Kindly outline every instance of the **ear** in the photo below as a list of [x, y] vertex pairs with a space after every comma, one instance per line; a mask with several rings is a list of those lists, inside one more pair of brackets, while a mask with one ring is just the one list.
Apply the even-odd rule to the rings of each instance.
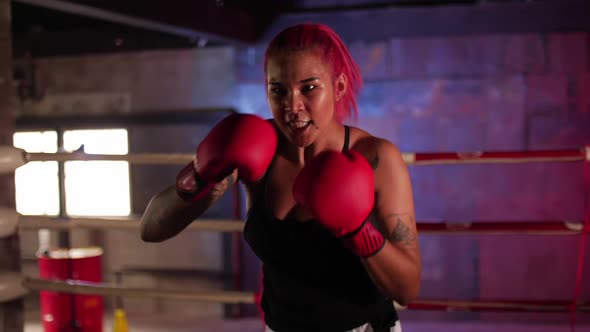
[[341, 73], [336, 79], [334, 83], [334, 92], [335, 100], [336, 102], [340, 100], [345, 95], [347, 91], [348, 83], [347, 76], [343, 73]]

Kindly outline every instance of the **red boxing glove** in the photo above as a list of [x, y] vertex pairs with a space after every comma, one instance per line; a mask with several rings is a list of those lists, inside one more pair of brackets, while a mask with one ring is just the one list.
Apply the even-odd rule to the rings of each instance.
[[326, 151], [321, 153], [308, 162], [296, 177], [293, 189], [294, 199], [313, 214], [318, 223], [329, 230], [334, 236], [343, 240], [345, 245], [355, 254], [362, 257], [369, 257], [378, 252], [385, 245], [385, 238], [367, 221], [374, 204], [374, 173], [366, 158], [356, 151], [349, 151], [342, 153], [335, 151]]
[[277, 137], [276, 132], [272, 124], [256, 115], [235, 113], [221, 120], [209, 133], [198, 146], [196, 153], [197, 158], [185, 166], [179, 173], [176, 180], [176, 186], [179, 196], [187, 201], [194, 201], [203, 197], [218, 183], [237, 169], [240, 179], [249, 182], [260, 180], [273, 158], [277, 144]]

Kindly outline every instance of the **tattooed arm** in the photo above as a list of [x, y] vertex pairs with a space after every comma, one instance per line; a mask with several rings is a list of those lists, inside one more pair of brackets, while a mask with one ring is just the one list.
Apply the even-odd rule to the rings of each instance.
[[199, 201], [187, 203], [178, 196], [175, 186], [169, 187], [152, 197], [141, 218], [140, 223], [141, 240], [148, 242], [160, 242], [166, 240], [175, 236], [183, 230], [193, 221], [197, 218], [222, 197], [225, 192], [230, 185], [234, 184], [237, 178], [237, 170], [236, 171], [214, 186], [209, 194]]
[[375, 284], [392, 297], [398, 304], [405, 305], [416, 297], [419, 291], [420, 284], [421, 264], [414, 210], [413, 195], [407, 167], [402, 159], [401, 154], [395, 145], [381, 139], [378, 144], [377, 154], [369, 160], [375, 171], [375, 207], [370, 219], [373, 224], [387, 239], [385, 246], [376, 254], [364, 260], [364, 264]]

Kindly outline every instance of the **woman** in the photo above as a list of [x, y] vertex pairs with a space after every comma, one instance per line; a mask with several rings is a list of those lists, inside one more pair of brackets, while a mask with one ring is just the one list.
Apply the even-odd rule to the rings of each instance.
[[361, 129], [342, 124], [348, 118], [357, 116], [356, 96], [363, 85], [359, 70], [341, 39], [329, 27], [318, 24], [300, 24], [281, 31], [269, 44], [265, 58], [267, 97], [274, 118], [266, 121], [247, 115], [230, 116], [217, 125], [197, 148], [197, 159], [179, 173], [177, 184], [158, 194], [150, 202], [141, 220], [143, 241], [162, 241], [177, 234], [217, 200], [233, 182], [240, 178], [248, 191], [249, 210], [244, 232], [245, 239], [263, 263], [263, 289], [261, 303], [268, 332], [313, 331], [401, 331], [392, 301], [404, 305], [416, 297], [419, 290], [421, 266], [411, 184], [407, 168], [396, 146]]

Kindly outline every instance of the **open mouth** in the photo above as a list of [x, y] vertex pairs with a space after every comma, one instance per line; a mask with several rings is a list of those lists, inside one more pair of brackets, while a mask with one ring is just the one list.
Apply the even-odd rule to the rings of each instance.
[[309, 127], [312, 123], [312, 121], [291, 121], [287, 124], [289, 124], [290, 128], [296, 131], [300, 131], [305, 129]]

